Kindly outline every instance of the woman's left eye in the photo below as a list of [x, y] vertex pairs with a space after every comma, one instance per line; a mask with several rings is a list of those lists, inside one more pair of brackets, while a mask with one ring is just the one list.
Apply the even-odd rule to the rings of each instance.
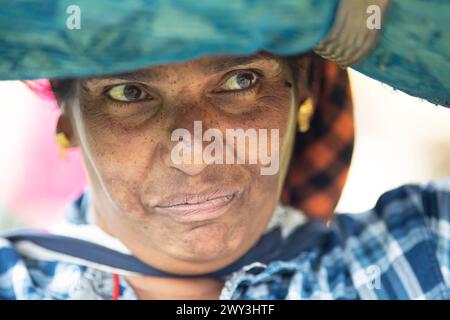
[[123, 84], [114, 86], [107, 91], [107, 95], [114, 100], [124, 102], [133, 102], [143, 100], [147, 98], [148, 94], [143, 90], [139, 86], [131, 84]]
[[244, 72], [236, 73], [227, 79], [220, 89], [224, 91], [233, 91], [244, 90], [249, 88], [253, 86], [256, 82], [258, 78], [258, 75], [254, 72], [250, 71], [246, 71]]

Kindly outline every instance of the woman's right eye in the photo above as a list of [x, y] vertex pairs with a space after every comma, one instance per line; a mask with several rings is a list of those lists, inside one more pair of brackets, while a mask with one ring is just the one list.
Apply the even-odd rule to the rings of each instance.
[[122, 102], [134, 102], [143, 100], [148, 99], [149, 95], [137, 85], [131, 84], [122, 84], [120, 85], [116, 85], [111, 88], [106, 92], [109, 97], [114, 100]]

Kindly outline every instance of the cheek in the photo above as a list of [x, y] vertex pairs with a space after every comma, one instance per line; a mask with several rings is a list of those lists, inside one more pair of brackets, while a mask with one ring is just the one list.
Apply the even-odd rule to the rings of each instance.
[[83, 120], [86, 138], [86, 142], [85, 149], [90, 153], [92, 160], [105, 176], [122, 176], [132, 178], [139, 176], [144, 168], [152, 157], [156, 148], [156, 142], [160, 133], [157, 125], [149, 131], [148, 128], [140, 128], [140, 130], [126, 126], [105, 110], [106, 108], [98, 101], [87, 101], [83, 110]]
[[[267, 135], [267, 156], [271, 157], [271, 161], [278, 160], [278, 166], [273, 166], [274, 170], [278, 168], [274, 174], [265, 175], [261, 174], [261, 168], [271, 166], [259, 164], [248, 169], [252, 174], [252, 191], [248, 200], [249, 220], [250, 227], [262, 232], [271, 216], [278, 200], [278, 192], [280, 175], [279, 166], [281, 162], [281, 154], [284, 140], [288, 138], [286, 135], [291, 121], [290, 116], [293, 96], [292, 91], [287, 89], [285, 83], [277, 82], [266, 89], [256, 101], [258, 108], [257, 114], [243, 117], [241, 125], [249, 128], [253, 127], [259, 129], [268, 129]], [[278, 141], [273, 145], [270, 133], [270, 129], [278, 130]]]
[[240, 121], [239, 125], [250, 128], [253, 127], [257, 129], [277, 129], [279, 132], [279, 137], [282, 141], [289, 121], [289, 117], [293, 95], [291, 89], [286, 88], [285, 81], [283, 80], [278, 80], [265, 85], [259, 91], [257, 97], [250, 103], [253, 105], [252, 112], [246, 113], [239, 117]]
[[[246, 160], [251, 159], [258, 159], [258, 165], [254, 166], [257, 170], [259, 175], [276, 175], [278, 172], [282, 150], [287, 136], [291, 131], [288, 130], [292, 123], [292, 119], [290, 119], [292, 106], [292, 92], [282, 85], [273, 85], [267, 88], [255, 99], [248, 103], [252, 105], [249, 112], [244, 112], [238, 116], [234, 115], [221, 115], [221, 130], [224, 131], [229, 128], [235, 129], [240, 128], [247, 132], [252, 132], [256, 138], [246, 138], [245, 142]], [[272, 182], [277, 178], [273, 179], [269, 178], [263, 179]], [[234, 145], [235, 152], [239, 152]], [[239, 103], [247, 103], [243, 101]]]
[[[228, 128], [256, 129], [257, 131], [261, 129], [267, 129], [268, 145], [267, 156], [271, 156], [274, 151], [271, 161], [278, 157], [278, 163], [281, 163], [280, 154], [289, 124], [292, 99], [291, 92], [284, 87], [275, 86], [270, 89], [277, 90], [278, 95], [266, 94], [261, 96], [255, 103], [255, 111], [243, 114], [239, 117], [224, 117]], [[245, 237], [252, 237], [251, 235], [260, 234], [264, 231], [278, 201], [278, 193], [280, 174], [279, 169], [273, 174], [265, 175], [261, 174], [261, 167], [270, 167], [270, 164], [263, 165], [259, 160], [258, 165], [243, 165], [250, 174], [251, 185], [249, 193], [240, 212], [245, 212], [242, 216], [231, 224], [236, 224], [235, 231]], [[277, 150], [274, 150], [270, 137], [270, 129], [278, 130]], [[254, 151], [259, 153], [260, 149], [256, 148]], [[223, 126], [222, 130], [227, 129]]]
[[151, 166], [155, 161], [157, 154], [157, 147], [158, 131], [153, 130], [147, 133], [123, 130], [111, 126], [107, 127], [97, 126], [91, 122], [86, 121], [86, 127], [87, 139], [86, 144], [82, 146], [85, 157], [85, 161], [90, 168], [89, 172], [90, 180], [94, 182], [99, 186], [103, 186], [105, 198], [112, 198], [117, 206], [127, 213], [136, 215], [138, 217], [145, 214], [139, 200], [139, 195], [145, 178], [152, 169]]
[[246, 201], [246, 208], [251, 214], [249, 223], [255, 223], [255, 221], [262, 222], [262, 223], [270, 217], [278, 200], [278, 182], [279, 174], [269, 175], [261, 175], [259, 170], [252, 170], [252, 180], [250, 192], [248, 198]]

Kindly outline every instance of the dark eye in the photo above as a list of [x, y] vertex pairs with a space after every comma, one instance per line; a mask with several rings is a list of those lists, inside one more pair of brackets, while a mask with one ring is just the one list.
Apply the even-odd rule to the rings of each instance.
[[107, 91], [108, 96], [114, 100], [124, 102], [128, 102], [139, 101], [144, 99], [148, 97], [147, 93], [141, 89], [137, 85], [127, 84], [122, 84], [114, 86]]
[[226, 81], [221, 87], [221, 90], [227, 91], [228, 90], [232, 91], [235, 90], [242, 90], [247, 89], [251, 87], [255, 84], [257, 80], [257, 76], [256, 73], [249, 71], [245, 71], [233, 75], [229, 78]]

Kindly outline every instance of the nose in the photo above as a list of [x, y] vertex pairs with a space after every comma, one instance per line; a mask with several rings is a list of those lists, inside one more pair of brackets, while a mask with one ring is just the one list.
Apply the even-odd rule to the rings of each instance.
[[200, 174], [206, 167], [208, 165], [203, 163], [204, 164], [175, 164], [171, 165], [171, 167], [177, 169], [182, 172], [188, 175], [193, 176]]
[[[193, 176], [197, 175], [205, 169], [208, 164], [203, 161], [201, 152], [194, 151], [189, 153], [189, 157], [185, 158], [178, 159], [174, 159], [172, 155], [168, 153], [168, 161], [167, 165], [171, 168], [174, 168], [188, 175]], [[194, 162], [194, 159], [200, 159], [200, 162]], [[176, 161], [180, 159], [182, 161]]]
[[174, 129], [171, 133], [171, 147], [165, 155], [165, 162], [168, 167], [176, 169], [188, 175], [194, 176], [199, 174], [209, 165], [204, 161], [203, 154], [203, 135], [201, 122], [197, 121], [193, 121], [194, 131], [183, 128]]

